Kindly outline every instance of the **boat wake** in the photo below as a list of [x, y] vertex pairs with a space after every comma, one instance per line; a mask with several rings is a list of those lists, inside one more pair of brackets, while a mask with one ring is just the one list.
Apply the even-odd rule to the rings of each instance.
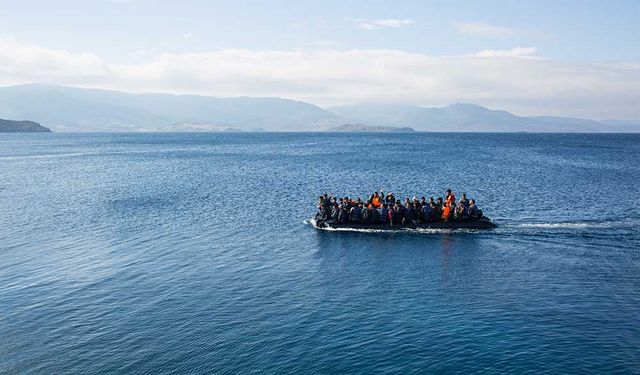
[[621, 220], [583, 221], [547, 222], [518, 223], [510, 224], [502, 222], [497, 229], [489, 232], [485, 232], [475, 229], [450, 229], [418, 228], [388, 229], [344, 228], [315, 227], [315, 223], [314, 219], [307, 219], [302, 222], [306, 225], [309, 225], [320, 230], [332, 232], [386, 233], [420, 233], [431, 234], [454, 233], [495, 233], [499, 234], [512, 233], [533, 233], [542, 232], [565, 233], [583, 233], [587, 232], [592, 233], [604, 230], [609, 231], [613, 230], [628, 231], [635, 231], [640, 229], [640, 218], [626, 218]]
[[[537, 223], [524, 223], [512, 225], [513, 228], [538, 229], [620, 229], [635, 228], [640, 226], [640, 219], [627, 218], [625, 219], [616, 220], [590, 221], [556, 222], [556, 223], [551, 222]], [[504, 227], [509, 227], [508, 225]]]

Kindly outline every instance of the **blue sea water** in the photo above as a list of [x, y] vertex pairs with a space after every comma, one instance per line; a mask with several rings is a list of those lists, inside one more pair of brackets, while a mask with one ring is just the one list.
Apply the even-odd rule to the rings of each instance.
[[[213, 373], [217, 374], [282, 373], [364, 374], [379, 373], [640, 373], [640, 135], [530, 134], [0, 134], [0, 374]], [[468, 193], [500, 227], [491, 231], [378, 233], [318, 231], [304, 221], [313, 215], [317, 196], [323, 192], [360, 197], [381, 188], [401, 196], [440, 196], [447, 187]]]

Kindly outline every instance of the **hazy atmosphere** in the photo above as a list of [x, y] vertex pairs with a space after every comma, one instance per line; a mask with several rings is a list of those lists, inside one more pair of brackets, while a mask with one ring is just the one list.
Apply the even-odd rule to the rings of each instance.
[[289, 98], [327, 107], [365, 102], [378, 102], [427, 106], [444, 106], [459, 102], [471, 103], [524, 115], [552, 115], [597, 119], [640, 120], [640, 25], [640, 4], [636, 1], [538, 1], [534, 2], [514, 1], [464, 2], [407, 1], [390, 3], [381, 1], [265, 2], [227, 1], [148, 1], [142, 0], [64, 1], [0, 1], [0, 86], [31, 83], [56, 84], [127, 91], [209, 95], [217, 97], [253, 96]]
[[0, 1], [0, 374], [190, 374], [407, 374], [640, 374], [640, 1], [594, 1], [418, 1], [142, 0]]

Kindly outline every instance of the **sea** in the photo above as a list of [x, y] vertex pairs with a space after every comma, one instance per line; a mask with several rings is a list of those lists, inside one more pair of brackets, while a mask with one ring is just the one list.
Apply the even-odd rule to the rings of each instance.
[[[53, 134], [0, 134], [0, 374], [472, 374], [639, 374], [640, 366], [640, 134], [305, 133], [185, 133]], [[363, 198], [380, 189], [400, 197], [441, 197], [449, 187], [459, 196], [464, 191], [499, 227], [490, 231], [322, 231], [309, 224], [320, 193]]]

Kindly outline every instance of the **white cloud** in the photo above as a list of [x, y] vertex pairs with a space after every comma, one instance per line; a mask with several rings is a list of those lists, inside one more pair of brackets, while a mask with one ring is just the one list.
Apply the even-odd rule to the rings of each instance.
[[97, 56], [91, 53], [74, 53], [61, 49], [48, 49], [33, 45], [23, 44], [9, 39], [0, 39], [0, 80], [21, 82], [25, 80], [32, 81], [50, 81], [82, 84], [91, 81], [100, 79], [111, 74], [111, 68]]
[[535, 49], [519, 47], [503, 51], [493, 50], [458, 56], [436, 56], [393, 50], [352, 50], [320, 49], [283, 51], [222, 50], [204, 53], [171, 53], [150, 51], [136, 56], [135, 63], [110, 63], [90, 53], [76, 53], [0, 40], [0, 85], [41, 82], [116, 89], [135, 92], [150, 92], [186, 93], [219, 96], [278, 96], [307, 101], [322, 105], [331, 105], [384, 100], [425, 105], [443, 105], [458, 101], [471, 102], [525, 114], [549, 114], [591, 117], [640, 119], [640, 62], [595, 63], [565, 62], [539, 58], [535, 54]]
[[492, 25], [490, 24], [479, 22], [459, 22], [454, 24], [458, 33], [465, 35], [475, 36], [492, 37], [510, 37], [514, 36], [519, 33], [517, 30], [512, 28]]
[[360, 28], [366, 30], [374, 30], [382, 28], [397, 28], [413, 24], [414, 22], [413, 20], [404, 18], [406, 19], [386, 19], [370, 20], [358, 19], [359, 25]]
[[474, 56], [479, 57], [509, 57], [532, 58], [537, 58], [535, 54], [537, 50], [535, 47], [517, 47], [507, 50], [491, 50], [489, 49], [480, 51], [472, 55]]

